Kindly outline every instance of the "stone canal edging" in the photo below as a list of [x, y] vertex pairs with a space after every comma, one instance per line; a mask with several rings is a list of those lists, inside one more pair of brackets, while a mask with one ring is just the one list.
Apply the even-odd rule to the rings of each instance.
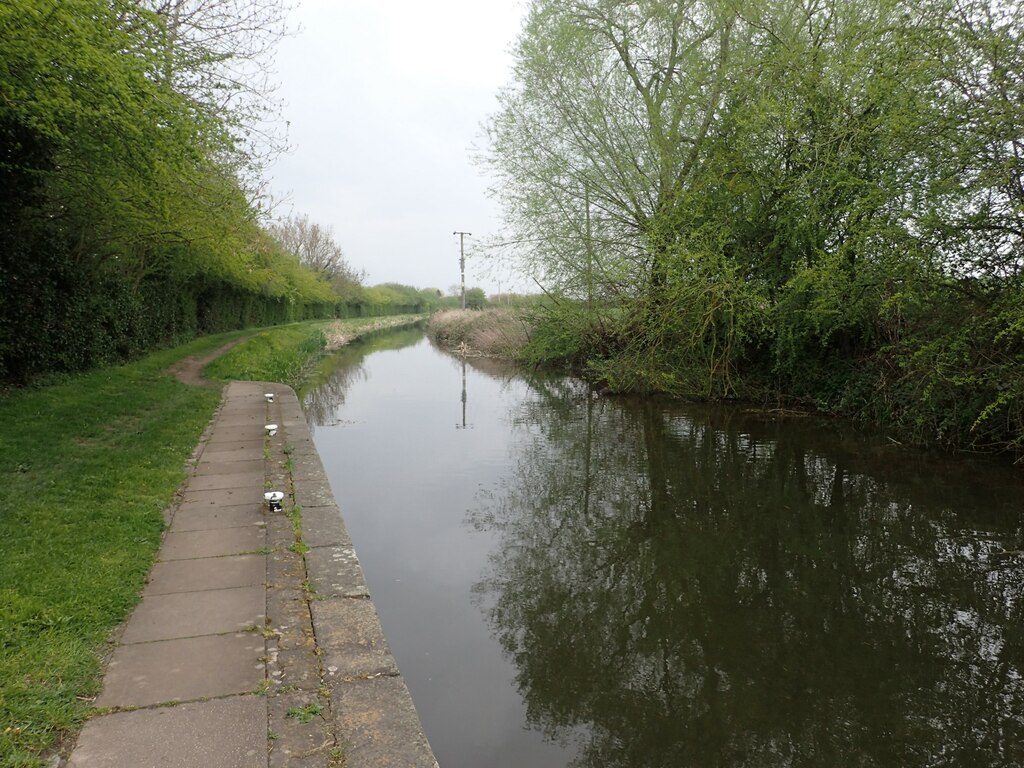
[[[267, 403], [267, 422], [279, 425], [276, 435], [269, 437], [266, 454], [267, 486], [286, 493], [282, 512], [272, 513], [268, 524], [267, 613], [268, 678], [270, 689], [270, 766], [307, 765], [304, 755], [315, 755], [329, 742], [329, 758], [342, 766], [399, 766], [433, 768], [437, 766], [409, 693], [384, 636], [361, 567], [294, 390], [281, 384], [249, 385], [274, 394], [273, 403]], [[321, 712], [305, 723], [288, 712]]]

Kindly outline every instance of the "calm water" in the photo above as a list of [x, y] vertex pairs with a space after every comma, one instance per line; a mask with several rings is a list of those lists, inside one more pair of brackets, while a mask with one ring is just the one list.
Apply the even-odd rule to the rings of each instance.
[[435, 351], [419, 332], [402, 332], [347, 349], [335, 360], [333, 372], [303, 397], [314, 436], [363, 564], [383, 625], [441, 766], [677, 766], [773, 768], [777, 766], [1024, 766], [1024, 483], [1021, 470], [977, 461], [928, 458], [833, 425], [662, 402], [594, 398], [574, 379], [517, 377], [486, 361], [463, 362]]

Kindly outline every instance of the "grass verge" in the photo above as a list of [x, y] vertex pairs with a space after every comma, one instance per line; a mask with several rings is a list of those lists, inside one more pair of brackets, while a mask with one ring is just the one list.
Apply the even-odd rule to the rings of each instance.
[[0, 400], [0, 704], [0, 767], [15, 768], [42, 765], [41, 756], [78, 728], [87, 715], [91, 698], [98, 692], [102, 655], [111, 633], [136, 603], [164, 529], [162, 513], [186, 475], [186, 462], [220, 400], [218, 391], [186, 386], [161, 372], [182, 358], [211, 351], [238, 334], [205, 338], [122, 367], [100, 370], [41, 388], [15, 392]]
[[213, 362], [204, 369], [204, 376], [219, 381], [240, 380], [282, 382], [294, 387], [307, 377], [324, 352], [342, 345], [363, 334], [382, 329], [412, 324], [421, 320], [420, 316], [404, 315], [384, 318], [368, 318], [305, 322], [263, 330]]
[[319, 358], [326, 346], [326, 329], [330, 323], [326, 321], [312, 321], [265, 329], [240, 344], [221, 357], [208, 364], [202, 373], [206, 377], [217, 381], [240, 380], [282, 382], [293, 386], [303, 378], [311, 363]]

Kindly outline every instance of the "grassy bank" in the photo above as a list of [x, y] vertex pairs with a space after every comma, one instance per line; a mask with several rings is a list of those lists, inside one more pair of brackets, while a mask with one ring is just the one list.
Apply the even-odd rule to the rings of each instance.
[[364, 334], [387, 328], [409, 325], [419, 321], [422, 317], [415, 315], [403, 315], [392, 317], [305, 322], [261, 331], [213, 362], [204, 369], [204, 376], [217, 381], [237, 380], [272, 381], [283, 382], [295, 387], [307, 376], [325, 351], [335, 349]]
[[[0, 768], [25, 768], [44, 765], [42, 757], [79, 729], [99, 688], [103, 657], [113, 631], [136, 604], [163, 533], [163, 512], [186, 477], [188, 460], [219, 401], [219, 390], [188, 386], [163, 372], [182, 359], [211, 352], [242, 333], [207, 338], [146, 357], [136, 363], [73, 377], [46, 387], [10, 393], [0, 401], [0, 599]], [[235, 348], [233, 364], [213, 366], [218, 377], [234, 377], [233, 365], [253, 379], [278, 379], [277, 372], [290, 373], [323, 348], [321, 341], [340, 329], [350, 336], [374, 329], [379, 318], [340, 324], [307, 323], [264, 331]]]

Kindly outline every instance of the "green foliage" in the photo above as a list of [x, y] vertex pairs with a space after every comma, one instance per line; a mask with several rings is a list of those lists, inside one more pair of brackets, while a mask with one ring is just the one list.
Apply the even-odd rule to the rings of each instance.
[[466, 308], [477, 310], [483, 309], [487, 305], [488, 301], [485, 291], [482, 288], [476, 287], [466, 289], [465, 296]]
[[[52, 371], [75, 371], [137, 357], [141, 352], [204, 332], [253, 323], [266, 324], [331, 314], [338, 298], [328, 286], [275, 245], [256, 223], [257, 213], [239, 183], [241, 169], [249, 164], [238, 140], [244, 116], [223, 107], [213, 90], [185, 86], [207, 82], [212, 60], [201, 55], [203, 45], [191, 40], [188, 57], [177, 49], [185, 44], [161, 15], [132, 0], [21, 0], [0, 5], [0, 288], [9, 309], [0, 328], [0, 382], [20, 384]], [[228, 64], [233, 54], [224, 51], [216, 66]]]
[[581, 363], [614, 390], [654, 390], [707, 398], [750, 396], [781, 398], [881, 421], [915, 442], [1018, 451], [1024, 441], [1020, 416], [1020, 279], [1024, 271], [1024, 166], [1019, 127], [1024, 116], [1024, 6], [985, 1], [908, 3], [901, 0], [828, 0], [808, 5], [797, 0], [614, 3], [609, 0], [534, 1], [516, 49], [515, 81], [501, 96], [501, 111], [491, 120], [488, 164], [497, 172], [511, 230], [506, 240], [522, 243], [525, 264], [552, 293], [570, 299], [547, 304], [529, 348], [531, 359]]
[[624, 315], [624, 326], [615, 333], [620, 341], [613, 355], [590, 361], [590, 370], [614, 391], [656, 391], [708, 398], [723, 398], [737, 395], [738, 369], [747, 351], [767, 334], [767, 302], [757, 283], [744, 280], [736, 267], [727, 263], [718, 250], [710, 249], [671, 254], [666, 284], [646, 301], [629, 306]]
[[323, 321], [280, 327], [262, 331], [211, 363], [203, 372], [206, 377], [219, 380], [245, 380], [283, 382], [296, 387], [321, 355], [326, 345]]
[[607, 357], [618, 334], [613, 331], [618, 315], [603, 308], [596, 311], [587, 311], [586, 307], [565, 297], [550, 296], [547, 301], [529, 309], [525, 314], [530, 329], [528, 341], [518, 356], [524, 363], [541, 366], [554, 365], [568, 367], [575, 370], [581, 370], [594, 358]]
[[303, 707], [294, 707], [287, 710], [286, 716], [297, 720], [302, 723], [309, 723], [316, 717], [321, 716], [322, 712], [322, 706], [318, 703], [314, 702]]

